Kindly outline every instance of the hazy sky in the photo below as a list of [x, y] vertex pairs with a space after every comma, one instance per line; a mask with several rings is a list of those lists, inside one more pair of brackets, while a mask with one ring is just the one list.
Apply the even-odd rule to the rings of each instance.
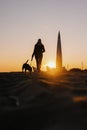
[[[56, 61], [56, 54], [57, 38], [58, 32], [60, 29], [62, 46], [63, 58], [63, 66], [67, 67], [67, 63], [69, 67], [81, 67], [81, 62], [83, 62], [84, 68], [87, 68], [87, 0], [0, 0], [0, 71], [16, 71], [21, 70], [21, 66], [28, 58], [30, 61], [34, 46], [37, 41], [38, 38], [41, 38], [43, 43], [45, 46], [46, 51], [44, 54], [43, 63], [43, 67], [49, 61]], [[34, 65], [35, 63], [35, 58], [31, 64]]]

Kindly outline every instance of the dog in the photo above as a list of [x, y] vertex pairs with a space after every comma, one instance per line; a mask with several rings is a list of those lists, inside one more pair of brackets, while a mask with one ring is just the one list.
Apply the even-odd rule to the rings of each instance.
[[32, 71], [32, 67], [26, 62], [30, 61], [28, 59], [22, 66], [22, 73], [25, 69], [25, 74], [27, 70], [31, 73]]

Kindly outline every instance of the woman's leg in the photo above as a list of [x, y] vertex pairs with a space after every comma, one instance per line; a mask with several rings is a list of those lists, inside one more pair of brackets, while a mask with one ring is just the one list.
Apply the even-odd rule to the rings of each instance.
[[39, 59], [37, 55], [35, 58], [36, 60], [36, 65], [38, 71], [39, 68]]
[[39, 64], [38, 62], [39, 66], [39, 72], [41, 68], [42, 60], [43, 56], [41, 54], [39, 58]]

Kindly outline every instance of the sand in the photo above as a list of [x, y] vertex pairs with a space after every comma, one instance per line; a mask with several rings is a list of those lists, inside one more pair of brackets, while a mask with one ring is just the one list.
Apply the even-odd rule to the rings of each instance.
[[34, 72], [30, 74], [28, 72], [27, 74], [20, 72], [10, 72], [8, 73], [0, 73], [0, 128], [1, 126], [3, 130], [9, 129], [14, 130], [20, 129], [27, 130], [37, 130], [35, 129], [42, 130], [85, 130], [87, 126], [87, 72], [75, 72], [57, 73], [57, 74], [49, 72], [39, 72], [41, 73]]

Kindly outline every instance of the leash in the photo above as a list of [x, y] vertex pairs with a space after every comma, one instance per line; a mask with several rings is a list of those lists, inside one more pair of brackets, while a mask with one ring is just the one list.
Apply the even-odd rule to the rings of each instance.
[[32, 61], [29, 63], [32, 68]]

